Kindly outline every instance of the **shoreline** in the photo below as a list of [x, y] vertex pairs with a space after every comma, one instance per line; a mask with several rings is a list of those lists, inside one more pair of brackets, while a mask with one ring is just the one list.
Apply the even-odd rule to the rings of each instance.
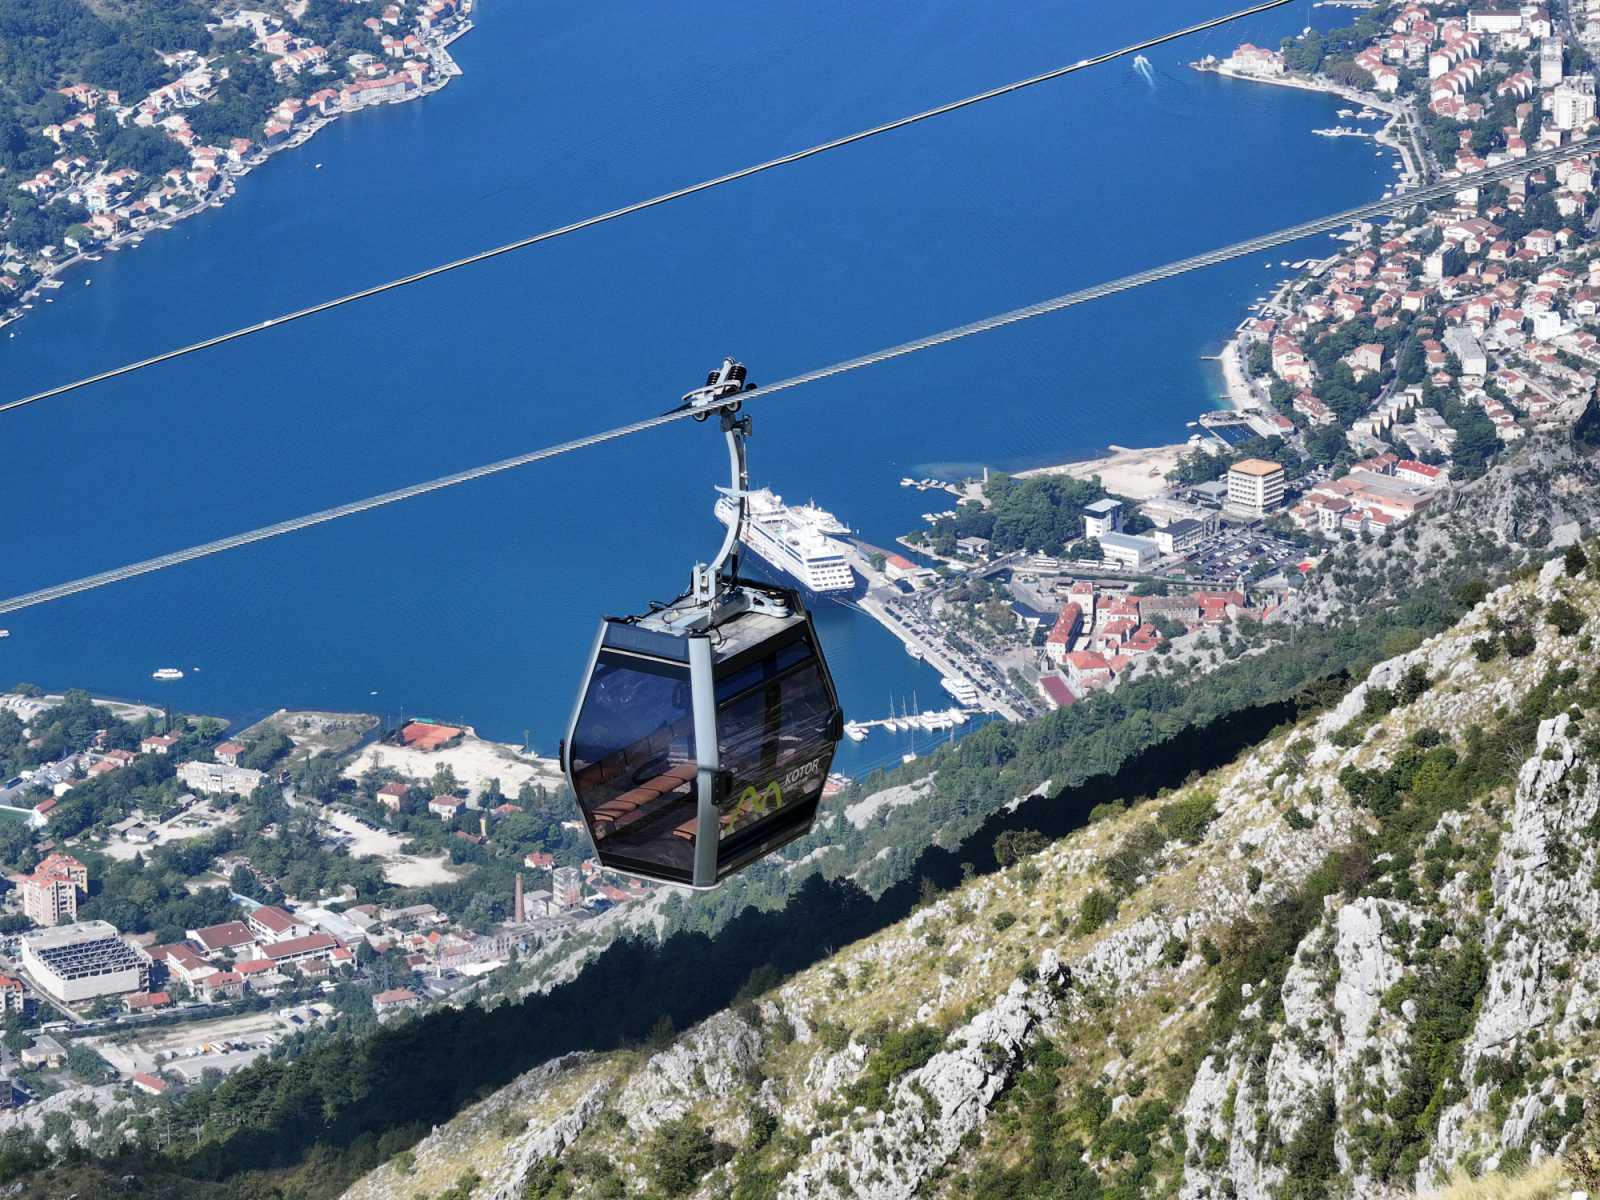
[[147, 236], [167, 230], [210, 209], [220, 208], [237, 193], [237, 183], [276, 155], [305, 147], [327, 125], [367, 110], [414, 102], [435, 94], [464, 73], [448, 51], [449, 46], [476, 27], [470, 16], [475, 7], [470, 0], [463, 6], [463, 21], [426, 45], [436, 73], [433, 79], [406, 95], [365, 105], [352, 110], [310, 117], [292, 136], [273, 146], [261, 146], [240, 164], [220, 168], [216, 190], [199, 198], [188, 207], [155, 217], [134, 218], [127, 231], [85, 247], [49, 266], [29, 288], [13, 297], [11, 310], [0, 316], [0, 329], [17, 323], [31, 311], [42, 294], [64, 286], [63, 276], [74, 267], [92, 265], [104, 255], [140, 245]]
[[[1327, 95], [1386, 115], [1385, 125], [1370, 135], [1373, 143], [1398, 155], [1401, 169], [1393, 191], [1417, 186], [1423, 181], [1422, 164], [1414, 161], [1414, 147], [1398, 129], [1404, 122], [1402, 106], [1354, 88], [1292, 75], [1272, 76], [1239, 71], [1210, 59], [1188, 64], [1195, 71], [1241, 81]], [[1273, 406], [1257, 394], [1245, 365], [1245, 344], [1242, 332], [1246, 319], [1236, 324], [1216, 356], [1205, 356], [1215, 361], [1222, 381], [1218, 401], [1233, 411], [1271, 413]], [[1317, 261], [1317, 266], [1302, 267], [1293, 278], [1283, 281], [1256, 315], [1267, 315], [1271, 309], [1287, 309], [1287, 297], [1305, 277], [1317, 275], [1335, 255]]]
[[1110, 444], [1107, 453], [1098, 457], [1018, 472], [1015, 478], [1026, 478], [1063, 475], [1080, 480], [1087, 480], [1098, 475], [1107, 492], [1134, 500], [1148, 499], [1160, 493], [1166, 486], [1166, 475], [1177, 466], [1178, 460], [1191, 449], [1188, 442], [1139, 448]]
[[[1016, 478], [1063, 474], [1080, 480], [1099, 475], [1107, 492], [1134, 500], [1149, 499], [1163, 490], [1166, 475], [1193, 443], [1136, 448], [1110, 444], [1107, 453], [1096, 458], [1016, 472]], [[1394, 131], [1404, 122], [1400, 106], [1349, 87], [1292, 76], [1266, 76], [1237, 71], [1214, 61], [1190, 63], [1190, 68], [1204, 74], [1328, 95], [1386, 115], [1385, 126], [1371, 135], [1374, 142], [1397, 154], [1401, 162], [1400, 181], [1409, 187], [1420, 182], [1419, 164], [1413, 161], [1412, 147]], [[1233, 328], [1217, 354], [1202, 356], [1215, 364], [1221, 377], [1218, 404], [1237, 412], [1272, 413], [1272, 406], [1256, 393], [1245, 366], [1242, 318]], [[1263, 310], [1285, 307], [1285, 298], [1304, 278], [1326, 264], [1327, 257], [1316, 259], [1318, 267], [1303, 267], [1276, 289]]]
[[1398, 154], [1401, 161], [1400, 182], [1413, 187], [1421, 181], [1421, 165], [1413, 161], [1412, 147], [1402, 138], [1394, 136], [1395, 127], [1402, 123], [1401, 106], [1357, 89], [1291, 75], [1271, 76], [1239, 71], [1225, 66], [1219, 62], [1190, 62], [1190, 68], [1202, 74], [1212, 74], [1239, 81], [1281, 87], [1333, 96], [1387, 115], [1385, 126], [1371, 135], [1374, 142]]

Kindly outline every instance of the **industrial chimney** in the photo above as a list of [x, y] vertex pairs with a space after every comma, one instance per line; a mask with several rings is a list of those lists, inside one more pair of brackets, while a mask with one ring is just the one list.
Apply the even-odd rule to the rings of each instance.
[[521, 924], [525, 922], [525, 911], [522, 873], [520, 871], [515, 874], [514, 889], [513, 918], [514, 923]]

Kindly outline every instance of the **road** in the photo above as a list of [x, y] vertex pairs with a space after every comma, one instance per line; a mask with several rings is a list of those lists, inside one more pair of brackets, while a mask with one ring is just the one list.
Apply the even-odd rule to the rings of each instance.
[[31, 973], [18, 962], [15, 968], [17, 974], [26, 984], [32, 993], [43, 1003], [61, 1013], [75, 1026], [84, 1026], [90, 1023], [71, 1009], [51, 996], [31, 975]]
[[[945, 642], [930, 618], [925, 619], [915, 611], [906, 612], [904, 601], [893, 600], [879, 591], [860, 600], [859, 607], [877, 620], [918, 657], [926, 661], [947, 678], [969, 682], [977, 690], [979, 706], [1012, 721], [1020, 721], [1033, 714], [1031, 709], [991, 664], [960, 653]], [[918, 595], [931, 606], [933, 593], [922, 593]]]
[[[874, 568], [859, 547], [849, 542], [841, 542], [853, 569], [868, 583], [868, 595], [853, 605], [874, 618], [907, 647], [910, 653], [929, 663], [947, 679], [967, 681], [978, 691], [978, 706], [1011, 721], [1023, 720], [1035, 714], [1033, 705], [1019, 693], [992, 663], [965, 653], [950, 645], [930, 611], [937, 589], [905, 595]], [[1011, 559], [1020, 560], [1024, 555], [1012, 555]]]

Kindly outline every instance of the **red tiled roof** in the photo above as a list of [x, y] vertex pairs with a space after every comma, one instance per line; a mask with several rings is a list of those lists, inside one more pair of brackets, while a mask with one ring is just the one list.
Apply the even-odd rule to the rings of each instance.
[[1057, 707], [1064, 708], [1076, 703], [1076, 697], [1068, 687], [1065, 681], [1058, 676], [1050, 675], [1043, 678], [1041, 682], [1043, 688], [1049, 698]]
[[461, 735], [463, 731], [459, 728], [417, 721], [412, 721], [401, 730], [402, 741], [408, 746], [424, 750], [434, 749]]
[[265, 947], [265, 954], [273, 961], [298, 954], [320, 950], [331, 950], [338, 945], [337, 939], [326, 933], [315, 933], [310, 935], [291, 939]]
[[227, 949], [254, 942], [255, 936], [243, 921], [231, 921], [195, 930], [194, 936], [206, 950], [214, 950]]
[[166, 948], [166, 959], [176, 967], [187, 971], [209, 966], [194, 949], [185, 943], [177, 943]]
[[276, 933], [281, 933], [304, 923], [297, 921], [288, 914], [275, 906], [267, 905], [257, 909], [250, 915], [252, 919]]
[[1104, 670], [1109, 669], [1109, 665], [1103, 655], [1090, 651], [1076, 651], [1065, 654], [1065, 661], [1081, 670]]

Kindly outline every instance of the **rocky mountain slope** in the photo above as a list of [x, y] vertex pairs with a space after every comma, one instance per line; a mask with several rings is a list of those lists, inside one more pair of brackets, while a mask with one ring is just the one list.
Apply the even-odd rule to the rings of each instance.
[[552, 1061], [477, 1105], [353, 1186], [350, 1199], [594, 1195], [809, 1197], [1162, 1195], [1259, 1198], [1327, 1195], [1398, 1196], [1497, 1167], [1520, 1172], [1582, 1135], [1585, 1101], [1594, 1091], [1600, 994], [1600, 736], [1600, 678], [1589, 632], [1600, 628], [1600, 585], [1580, 563], [1560, 560], [1489, 595], [1457, 626], [1377, 668], [1331, 711], [1275, 735], [1231, 765], [1129, 809], [1099, 810], [1089, 827], [950, 892], [930, 894], [909, 919], [653, 1048]]

